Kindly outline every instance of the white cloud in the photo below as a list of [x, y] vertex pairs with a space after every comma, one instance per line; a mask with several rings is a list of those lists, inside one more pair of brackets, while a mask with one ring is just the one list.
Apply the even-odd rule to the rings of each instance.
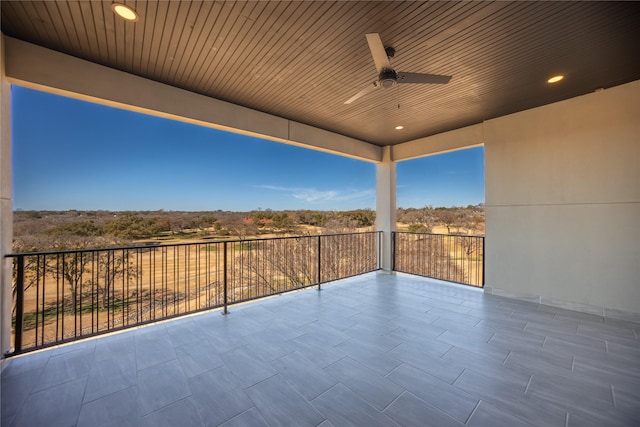
[[289, 193], [293, 198], [311, 203], [320, 203], [330, 201], [347, 201], [375, 196], [375, 191], [370, 189], [366, 190], [356, 190], [352, 189], [338, 190], [318, 190], [314, 188], [290, 187], [285, 187], [269, 185], [259, 185], [255, 187], [264, 189]]

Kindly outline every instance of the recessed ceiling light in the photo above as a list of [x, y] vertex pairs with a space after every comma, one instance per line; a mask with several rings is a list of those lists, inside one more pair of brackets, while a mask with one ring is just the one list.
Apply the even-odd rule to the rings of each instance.
[[113, 3], [111, 6], [112, 10], [119, 16], [124, 19], [128, 21], [137, 21], [138, 17], [137, 13], [130, 7], [126, 5], [119, 3]]
[[549, 83], [556, 83], [564, 79], [564, 76], [562, 75], [557, 75], [553, 76], [546, 81]]
[[399, 125], [394, 128], [397, 130], [402, 130], [404, 127], [405, 126]]

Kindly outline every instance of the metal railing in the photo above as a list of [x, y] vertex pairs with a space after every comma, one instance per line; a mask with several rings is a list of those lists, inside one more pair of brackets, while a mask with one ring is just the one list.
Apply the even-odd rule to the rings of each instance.
[[195, 243], [11, 254], [6, 256], [14, 259], [13, 354], [24, 352], [86, 337], [208, 309], [219, 308], [226, 314], [229, 305], [316, 285], [339, 279], [366, 273], [380, 268], [380, 232], [355, 233], [244, 240], [215, 241]]
[[480, 287], [484, 286], [484, 236], [456, 235], [448, 235], [427, 233], [393, 232], [392, 241], [392, 247], [393, 270], [448, 281]]

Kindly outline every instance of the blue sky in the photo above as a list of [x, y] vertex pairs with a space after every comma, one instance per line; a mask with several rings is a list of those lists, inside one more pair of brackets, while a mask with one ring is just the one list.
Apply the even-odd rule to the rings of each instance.
[[[121, 110], [12, 86], [13, 178], [14, 209], [35, 210], [176, 210], [193, 211], [216, 210], [246, 211], [260, 208], [277, 210], [294, 209], [342, 210], [375, 207], [375, 164], [292, 146]], [[483, 149], [479, 148], [397, 163], [398, 207], [446, 206], [484, 203]]]

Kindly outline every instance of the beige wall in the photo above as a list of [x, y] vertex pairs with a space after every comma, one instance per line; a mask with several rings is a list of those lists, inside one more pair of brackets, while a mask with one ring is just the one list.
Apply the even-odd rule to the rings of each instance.
[[629, 84], [484, 122], [487, 235], [486, 242], [486, 291], [616, 317], [635, 312], [640, 320], [640, 80]]
[[2, 367], [2, 355], [10, 350], [10, 334], [12, 295], [11, 285], [12, 279], [12, 260], [4, 258], [4, 255], [11, 252], [13, 233], [12, 191], [11, 170], [11, 105], [10, 86], [5, 78], [4, 69], [4, 45], [0, 39], [0, 371]]

